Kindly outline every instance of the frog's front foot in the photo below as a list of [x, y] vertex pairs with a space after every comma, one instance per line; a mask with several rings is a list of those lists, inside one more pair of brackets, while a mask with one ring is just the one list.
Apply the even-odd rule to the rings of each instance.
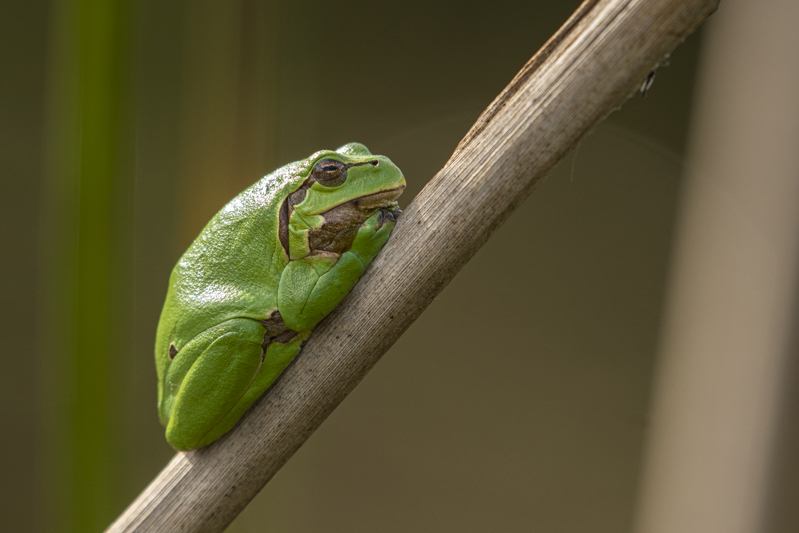
[[395, 224], [395, 218], [393, 214], [385, 208], [378, 211], [360, 226], [352, 245], [350, 252], [357, 256], [363, 264], [364, 268], [369, 265], [388, 239]]

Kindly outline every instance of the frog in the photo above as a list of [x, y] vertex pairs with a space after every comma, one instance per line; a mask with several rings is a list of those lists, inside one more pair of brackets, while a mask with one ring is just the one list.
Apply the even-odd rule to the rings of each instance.
[[373, 154], [362, 143], [348, 143], [334, 150], [323, 150], [273, 171], [236, 196], [214, 216], [180, 258], [169, 276], [168, 290], [156, 332], [155, 352], [159, 420], [165, 428], [166, 441], [176, 450], [185, 451], [206, 447], [230, 431], [253, 403], [273, 385], [298, 354], [315, 326], [342, 302], [386, 243], [401, 212], [397, 200], [406, 186], [405, 176], [388, 157]]

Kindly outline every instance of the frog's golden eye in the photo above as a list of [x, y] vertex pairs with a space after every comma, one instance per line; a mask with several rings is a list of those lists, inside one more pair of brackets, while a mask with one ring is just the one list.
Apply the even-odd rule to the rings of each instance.
[[321, 185], [327, 187], [336, 187], [341, 185], [347, 180], [347, 166], [342, 162], [332, 159], [323, 159], [316, 164], [312, 172], [312, 177]]

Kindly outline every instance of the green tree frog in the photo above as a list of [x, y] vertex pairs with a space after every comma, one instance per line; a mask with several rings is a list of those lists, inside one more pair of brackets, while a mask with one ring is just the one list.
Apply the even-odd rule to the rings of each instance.
[[399, 211], [396, 200], [405, 188], [404, 174], [386, 157], [372, 154], [363, 144], [349, 143], [333, 151], [322, 151], [272, 172], [238, 195], [213, 217], [174, 267], [157, 331], [155, 352], [158, 380], [158, 411], [169, 443], [179, 451], [207, 446], [231, 429], [251, 404], [267, 390], [294, 359], [313, 328], [345, 298], [388, 239]]

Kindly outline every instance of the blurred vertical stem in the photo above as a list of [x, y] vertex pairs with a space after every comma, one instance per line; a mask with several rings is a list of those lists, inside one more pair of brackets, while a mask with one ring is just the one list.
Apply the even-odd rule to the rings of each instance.
[[797, 345], [799, 240], [799, 67], [797, 63], [799, 4], [791, 0], [757, 2], [726, 0], [705, 33], [696, 100], [673, 256], [650, 417], [636, 528], [637, 533], [698, 533], [713, 532], [746, 533], [799, 530], [790, 517], [797, 506], [796, 494], [784, 494], [779, 482], [796, 455], [795, 449], [787, 456], [775, 455], [780, 438], [787, 435], [779, 414], [796, 412], [786, 388]]
[[181, 69], [180, 168], [178, 182], [180, 201], [176, 205], [178, 250], [182, 253], [208, 221], [227, 201], [271, 169], [264, 159], [273, 157], [274, 140], [273, 124], [267, 124], [270, 103], [274, 100], [274, 91], [267, 87], [265, 69], [268, 62], [264, 41], [275, 37], [264, 35], [265, 17], [276, 10], [276, 2], [247, 0], [220, 2], [201, 0], [185, 10], [183, 25], [185, 38]]
[[112, 391], [114, 387], [113, 364], [124, 344], [116, 334], [126, 315], [126, 291], [121, 289], [115, 273], [126, 270], [129, 233], [125, 219], [132, 201], [132, 181], [124, 169], [126, 161], [123, 146], [130, 124], [128, 86], [130, 59], [130, 7], [127, 0], [59, 0], [54, 2], [51, 26], [48, 127], [48, 170], [43, 203], [42, 252], [45, 266], [41, 304], [47, 339], [41, 353], [48, 385], [44, 402], [48, 409], [50, 425], [46, 430], [46, 452], [50, 460], [45, 473], [46, 496], [50, 502], [49, 529], [61, 531], [99, 531], [116, 512], [114, 478], [115, 448]]

